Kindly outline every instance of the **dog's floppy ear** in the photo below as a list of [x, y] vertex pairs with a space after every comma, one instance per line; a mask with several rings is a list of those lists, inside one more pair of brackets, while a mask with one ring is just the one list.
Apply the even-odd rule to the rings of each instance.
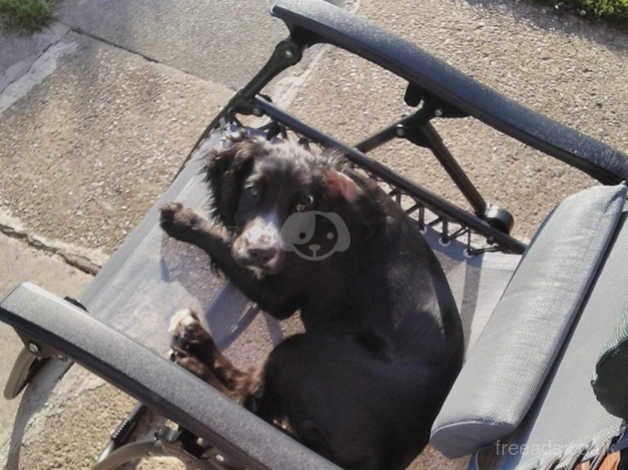
[[238, 205], [244, 180], [251, 171], [254, 158], [268, 154], [264, 142], [258, 139], [245, 139], [234, 144], [226, 150], [209, 152], [206, 168], [206, 180], [209, 185], [212, 197], [211, 201], [213, 216], [218, 218], [229, 230], [236, 224], [234, 218]]
[[385, 220], [385, 213], [379, 202], [376, 191], [368, 187], [371, 182], [360, 183], [352, 177], [336, 169], [329, 169], [324, 174], [324, 187], [327, 195], [344, 201], [349, 204], [343, 204], [336, 206], [333, 210], [344, 219], [347, 225], [354, 228], [361, 227], [364, 237], [368, 239], [378, 232]]
[[329, 170], [325, 172], [324, 179], [324, 185], [328, 195], [335, 196], [340, 196], [350, 203], [354, 202], [362, 195], [363, 191], [353, 179], [347, 175], [337, 170]]

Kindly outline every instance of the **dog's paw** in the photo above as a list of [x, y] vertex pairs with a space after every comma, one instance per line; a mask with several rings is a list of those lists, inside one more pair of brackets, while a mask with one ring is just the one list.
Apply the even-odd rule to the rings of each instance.
[[168, 332], [175, 338], [179, 338], [185, 341], [189, 341], [206, 336], [208, 336], [208, 334], [203, 327], [197, 313], [188, 308], [185, 308], [177, 311], [171, 318], [169, 325]]
[[183, 207], [182, 204], [175, 202], [171, 202], [162, 207], [160, 211], [160, 225], [165, 232], [174, 237], [183, 234], [188, 231], [192, 231], [198, 228], [202, 222], [202, 218], [191, 209]]
[[182, 353], [191, 351], [193, 347], [200, 345], [211, 348], [215, 347], [212, 338], [202, 325], [198, 316], [192, 309], [183, 309], [176, 312], [171, 319], [168, 330], [172, 338], [172, 342], [171, 346], [173, 351]]
[[176, 202], [170, 202], [161, 207], [160, 211], [162, 224], [165, 223], [172, 223], [175, 219], [177, 213], [183, 210], [183, 204]]
[[213, 359], [216, 347], [210, 335], [203, 327], [197, 314], [192, 309], [183, 309], [176, 312], [171, 318], [168, 330], [171, 335], [171, 342], [170, 357], [176, 364], [210, 383], [214, 384], [215, 380], [213, 373]]
[[171, 318], [169, 324], [168, 331], [171, 335], [176, 336], [181, 332], [185, 332], [186, 325], [194, 325], [201, 322], [200, 321], [197, 314], [192, 310], [188, 308], [184, 308], [177, 311]]

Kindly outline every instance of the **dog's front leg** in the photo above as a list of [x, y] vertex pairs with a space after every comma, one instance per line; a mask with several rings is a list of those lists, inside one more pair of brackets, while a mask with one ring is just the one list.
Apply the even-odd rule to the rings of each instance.
[[189, 208], [185, 208], [182, 204], [174, 202], [167, 204], [161, 208], [160, 221], [161, 228], [172, 238], [195, 245], [207, 253], [220, 270], [230, 277], [245, 276], [244, 269], [236, 264], [232, 256], [227, 238], [221, 234], [219, 229], [212, 226], [208, 220]]
[[298, 307], [295, 300], [282, 295], [268, 282], [259, 279], [248, 269], [237, 263], [232, 254], [230, 245], [226, 237], [205, 218], [199, 215], [191, 209], [185, 208], [179, 203], [170, 203], [161, 208], [160, 226], [171, 237], [197, 246], [208, 254], [213, 262], [229, 279], [238, 288], [248, 297], [259, 305], [262, 309], [279, 318], [284, 318], [292, 314]]

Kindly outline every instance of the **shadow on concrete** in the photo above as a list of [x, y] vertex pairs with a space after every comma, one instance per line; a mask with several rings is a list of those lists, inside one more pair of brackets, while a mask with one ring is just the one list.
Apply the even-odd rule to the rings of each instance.
[[512, 15], [519, 22], [525, 22], [545, 30], [579, 37], [605, 46], [618, 53], [628, 53], [628, 30], [622, 30], [620, 26], [609, 24], [597, 19], [589, 18], [580, 18], [573, 13], [566, 11], [558, 12], [553, 9], [551, 5], [544, 5], [536, 4], [531, 1], [511, 0], [465, 0], [468, 4], [481, 7], [490, 10]]
[[127, 0], [115, 2], [115, 7], [109, 7], [96, 0], [64, 0], [60, 3], [58, 17], [64, 23], [78, 31], [143, 56], [151, 60], [168, 65], [206, 80], [223, 84], [232, 89], [237, 89], [246, 83], [262, 65], [271, 52], [275, 43], [287, 35], [287, 29], [282, 22], [271, 17], [269, 13], [272, 0], [236, 0], [229, 2], [217, 0], [183, 0], [175, 2], [167, 0]]
[[[28, 386], [16, 400], [21, 400], [15, 419], [10, 437], [8, 453], [6, 460], [5, 470], [14, 470], [20, 468], [19, 464], [20, 452], [23, 440], [25, 436], [25, 432], [31, 420], [38, 412], [42, 410], [54, 388], [58, 382], [69, 369], [73, 363], [56, 361], [51, 361], [43, 367]], [[44, 430], [41, 432], [54, 432], [54, 430]]]

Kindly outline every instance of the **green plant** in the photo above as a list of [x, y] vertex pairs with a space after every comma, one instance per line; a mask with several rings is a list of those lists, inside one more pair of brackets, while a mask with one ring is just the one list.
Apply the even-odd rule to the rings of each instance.
[[0, 26], [7, 30], [16, 32], [29, 33], [37, 31], [47, 25], [53, 18], [54, 0], [0, 0]]
[[580, 14], [593, 16], [607, 19], [624, 24], [628, 23], [628, 0], [560, 0], [552, 2], [559, 9], [563, 7], [577, 9]]
[[590, 10], [595, 16], [609, 16], [619, 18], [628, 19], [628, 0], [581, 0], [582, 6], [586, 9]]

